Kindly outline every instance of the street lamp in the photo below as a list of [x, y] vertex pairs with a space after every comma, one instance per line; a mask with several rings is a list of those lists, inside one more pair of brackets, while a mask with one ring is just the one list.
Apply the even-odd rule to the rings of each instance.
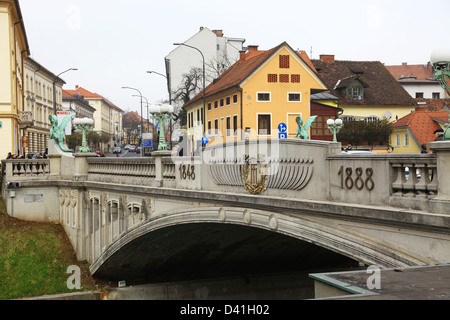
[[141, 118], [140, 135], [140, 145], [141, 149], [140, 156], [141, 158], [143, 155], [142, 140], [143, 134], [142, 130], [143, 128], [143, 115], [142, 102], [143, 104], [142, 98], [143, 98], [141, 93], [138, 89], [129, 87], [122, 87], [122, 89], [127, 89], [134, 90], [138, 92], [139, 92], [140, 97], [141, 111]]
[[203, 54], [198, 48], [188, 45], [184, 43], [174, 43], [174, 45], [182, 45], [196, 50], [201, 54], [203, 61], [203, 112], [203, 136], [205, 136], [206, 130], [206, 119], [205, 100], [205, 59]]
[[89, 146], [88, 146], [86, 137], [88, 133], [92, 131], [93, 129], [94, 124], [94, 120], [89, 118], [78, 118], [73, 120], [73, 124], [77, 132], [81, 132], [82, 136], [82, 145], [79, 150], [80, 153], [89, 153], [90, 151]]
[[343, 127], [343, 121], [340, 119], [332, 120], [334, 119], [328, 119], [327, 122], [328, 128], [333, 134], [333, 141], [336, 142], [337, 142], [337, 134]]
[[[437, 80], [441, 86], [447, 93], [450, 97], [450, 48], [438, 48], [433, 51], [431, 55], [431, 59], [430, 60], [433, 66], [434, 80]], [[443, 140], [450, 140], [450, 113], [449, 115], [449, 119], [448, 123], [444, 125], [445, 130], [444, 131]]]
[[172, 105], [164, 105], [158, 106], [154, 105], [149, 107], [149, 114], [153, 114], [150, 118], [157, 120], [159, 123], [160, 129], [159, 136], [158, 151], [165, 151], [167, 150], [167, 146], [165, 140], [164, 124], [165, 120], [170, 119], [171, 119], [174, 109]]
[[56, 98], [56, 92], [55, 85], [59, 76], [67, 72], [72, 71], [76, 71], [79, 69], [75, 68], [71, 68], [67, 70], [63, 72], [62, 72], [56, 76], [55, 77], [53, 80], [53, 103], [54, 115], [57, 115]]
[[[169, 95], [169, 104], [172, 105], [171, 90], [170, 81], [168, 77], [162, 74], [155, 71], [147, 71], [147, 73], [151, 74], [153, 73], [161, 76], [165, 78], [166, 78], [167, 82], [168, 91]], [[173, 146], [172, 143], [172, 130], [173, 132], [172, 123], [172, 116], [170, 119], [170, 147], [172, 151]], [[173, 120], [177, 121], [178, 117], [177, 117]]]

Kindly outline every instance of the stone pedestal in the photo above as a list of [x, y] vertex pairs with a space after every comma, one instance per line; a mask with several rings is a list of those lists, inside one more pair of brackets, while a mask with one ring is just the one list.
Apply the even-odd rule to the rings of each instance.
[[438, 189], [438, 196], [434, 199], [439, 200], [446, 200], [450, 201], [450, 181], [444, 179], [440, 179], [440, 177], [450, 177], [450, 141], [439, 141], [437, 142], [433, 142], [428, 144], [429, 148], [435, 153], [437, 157]]
[[87, 180], [88, 172], [88, 165], [87, 158], [90, 157], [96, 157], [96, 153], [75, 153], [74, 156], [75, 159], [74, 164], [73, 181], [85, 181]]
[[73, 176], [75, 158], [72, 153], [69, 153], [61, 151], [56, 141], [52, 139], [48, 139], [48, 157], [50, 160], [50, 177], [55, 179], [72, 180], [72, 174]]
[[162, 186], [163, 182], [163, 176], [164, 170], [162, 160], [164, 157], [168, 157], [172, 154], [171, 153], [170, 151], [156, 151], [151, 153], [151, 156], [154, 157], [155, 161], [155, 178], [154, 182], [155, 186]]

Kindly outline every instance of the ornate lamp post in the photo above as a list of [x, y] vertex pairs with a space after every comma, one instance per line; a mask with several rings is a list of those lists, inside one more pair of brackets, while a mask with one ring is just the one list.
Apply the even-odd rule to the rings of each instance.
[[336, 142], [337, 142], [337, 134], [343, 127], [343, 121], [340, 119], [332, 120], [334, 119], [328, 119], [327, 122], [328, 128], [333, 134], [333, 141]]
[[[446, 48], [438, 48], [433, 51], [431, 55], [431, 59], [430, 60], [433, 66], [434, 80], [438, 80], [442, 87], [447, 93], [450, 97], [450, 49]], [[450, 140], [450, 113], [449, 115], [449, 119], [448, 123], [444, 126], [445, 130], [444, 131], [443, 140]]]
[[152, 114], [151, 118], [157, 120], [159, 123], [160, 128], [159, 137], [158, 151], [165, 151], [167, 150], [167, 146], [165, 140], [164, 124], [166, 119], [171, 119], [173, 114], [174, 110], [173, 106], [165, 104], [166, 105], [158, 106], [151, 106], [147, 109], [149, 109], [149, 114]]
[[82, 145], [79, 150], [80, 153], [89, 153], [90, 151], [89, 147], [87, 143], [86, 135], [93, 130], [94, 124], [94, 123], [93, 119], [87, 118], [78, 118], [73, 120], [73, 124], [77, 132], [81, 132], [82, 136]]

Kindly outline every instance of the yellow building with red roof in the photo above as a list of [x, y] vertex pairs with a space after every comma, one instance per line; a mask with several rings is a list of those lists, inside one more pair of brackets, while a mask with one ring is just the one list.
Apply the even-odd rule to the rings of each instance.
[[328, 90], [316, 73], [313, 66], [304, 54], [295, 51], [285, 42], [267, 51], [258, 50], [258, 46], [249, 46], [247, 53], [242, 51], [239, 60], [208, 86], [205, 91], [205, 113], [203, 113], [203, 92], [201, 92], [183, 106], [187, 112], [188, 150], [193, 150], [201, 146], [201, 138], [205, 135], [210, 137], [210, 141], [217, 142], [234, 140], [266, 138], [278, 138], [280, 133], [278, 129], [279, 124], [284, 123], [287, 127], [287, 138], [295, 137], [297, 128], [296, 117], [301, 115], [305, 121], [310, 117], [310, 94]]
[[422, 145], [427, 146], [428, 143], [435, 141], [436, 137], [435, 131], [439, 129], [443, 129], [449, 118], [449, 111], [430, 111], [418, 108], [417, 110], [407, 115], [392, 123], [393, 132], [391, 136], [391, 143], [394, 153], [420, 153], [422, 150]]

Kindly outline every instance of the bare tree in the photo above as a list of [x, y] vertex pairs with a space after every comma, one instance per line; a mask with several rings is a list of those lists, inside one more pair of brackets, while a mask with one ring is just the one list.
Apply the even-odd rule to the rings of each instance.
[[183, 104], [187, 103], [193, 96], [194, 94], [202, 89], [203, 77], [202, 69], [200, 68], [193, 67], [189, 72], [182, 75], [182, 84], [173, 92], [173, 96], [172, 100], [176, 102], [180, 102]]
[[236, 62], [231, 60], [225, 55], [220, 59], [219, 60], [214, 58], [210, 60], [211, 61], [205, 63], [205, 70], [207, 81], [212, 82], [213, 80], [218, 78], [219, 76]]

